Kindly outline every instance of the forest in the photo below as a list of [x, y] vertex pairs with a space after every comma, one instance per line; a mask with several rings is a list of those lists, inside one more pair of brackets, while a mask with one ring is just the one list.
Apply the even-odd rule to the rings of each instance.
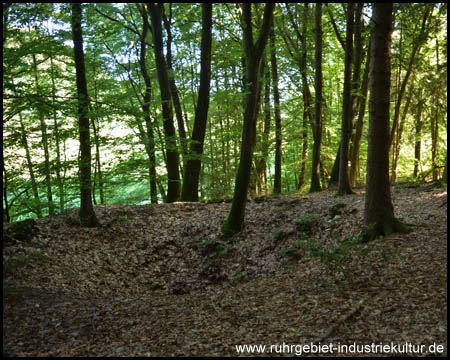
[[216, 3], [3, 3], [3, 234], [4, 356], [134, 355], [141, 356], [193, 356], [236, 355], [238, 344], [295, 344], [407, 342], [426, 346], [420, 354], [446, 354], [447, 120], [447, 5], [443, 3]]

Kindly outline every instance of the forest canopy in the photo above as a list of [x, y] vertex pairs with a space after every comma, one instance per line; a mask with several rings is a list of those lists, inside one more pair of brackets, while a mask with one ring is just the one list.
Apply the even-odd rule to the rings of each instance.
[[[310, 4], [276, 4], [273, 8], [263, 5], [213, 4], [211, 8], [197, 3], [134, 4], [124, 3], [87, 3], [81, 5], [81, 23], [88, 102], [87, 111], [91, 157], [90, 189], [93, 204], [145, 204], [180, 200], [187, 177], [192, 178], [191, 167], [198, 166], [198, 177], [191, 200], [213, 201], [232, 198], [247, 135], [250, 147], [248, 195], [253, 198], [274, 193], [287, 194], [320, 190], [337, 183], [338, 160], [347, 158], [349, 186], [365, 186], [368, 142], [368, 99], [370, 39], [372, 8], [370, 4], [329, 3], [320, 7]], [[81, 165], [79, 111], [73, 33], [73, 8], [68, 3], [3, 3], [3, 219], [8, 222], [51, 215], [80, 205]], [[393, 5], [393, 25], [391, 51], [389, 167], [390, 182], [440, 180], [446, 171], [447, 137], [447, 5], [443, 3], [399, 3]], [[345, 157], [338, 154], [344, 148]], [[343, 139], [348, 148], [340, 145]]]

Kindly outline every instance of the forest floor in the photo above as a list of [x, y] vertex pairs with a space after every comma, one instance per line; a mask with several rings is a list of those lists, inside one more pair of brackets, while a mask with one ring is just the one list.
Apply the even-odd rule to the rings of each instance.
[[[36, 220], [39, 233], [30, 243], [15, 242], [3, 246], [3, 356], [289, 356], [301, 354], [319, 356], [384, 356], [431, 355], [434, 344], [447, 354], [447, 190], [427, 184], [403, 184], [391, 189], [396, 217], [415, 225], [410, 233], [391, 235], [364, 245], [353, 241], [361, 230], [364, 205], [364, 189], [358, 189], [356, 194], [336, 198], [331, 191], [303, 195], [272, 197], [247, 202], [245, 229], [228, 242], [220, 238], [220, 228], [228, 214], [231, 203], [183, 203], [136, 206], [96, 206], [95, 211], [102, 225], [98, 228], [80, 228], [76, 208], [59, 215]], [[364, 353], [356, 354], [342, 345], [365, 346]], [[259, 347], [237, 349], [241, 345], [255, 345]]]

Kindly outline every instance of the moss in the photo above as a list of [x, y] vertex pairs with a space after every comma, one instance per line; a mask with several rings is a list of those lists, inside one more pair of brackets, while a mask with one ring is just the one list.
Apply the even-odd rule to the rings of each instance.
[[31, 241], [34, 236], [39, 232], [36, 221], [33, 219], [28, 219], [13, 223], [3, 230], [3, 234], [4, 240], [12, 242], [15, 240], [27, 242]]
[[404, 222], [401, 221], [396, 218], [394, 218], [394, 232], [405, 233], [410, 233], [412, 230], [412, 226], [414, 226], [415, 225]]
[[380, 237], [384, 237], [396, 232], [399, 233], [407, 233], [411, 232], [413, 224], [409, 224], [401, 221], [395, 218], [391, 224], [378, 224], [374, 223], [364, 226], [360, 234], [361, 238], [361, 242], [367, 243]]
[[329, 210], [331, 217], [335, 217], [337, 215], [341, 215], [341, 209], [345, 207], [347, 205], [344, 203], [338, 203], [334, 205], [329, 209]]
[[226, 221], [223, 225], [221, 229], [222, 231], [222, 235], [224, 239], [228, 239], [232, 237], [239, 232], [240, 232], [240, 229], [237, 229], [232, 223], [231, 225], [229, 221]]
[[338, 190], [335, 196], [335, 197], [339, 197], [347, 195], [352, 195], [356, 194], [355, 192], [351, 190], [348, 192], [344, 190], [340, 189], [341, 190]]

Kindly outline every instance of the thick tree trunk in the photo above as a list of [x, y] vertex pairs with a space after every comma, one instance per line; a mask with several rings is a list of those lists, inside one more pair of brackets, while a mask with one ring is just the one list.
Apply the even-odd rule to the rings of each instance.
[[85, 66], [83, 48], [83, 44], [81, 24], [82, 14], [81, 4], [76, 3], [72, 5], [72, 34], [74, 46], [74, 56], [75, 60], [78, 101], [79, 135], [80, 133], [80, 157], [79, 161], [80, 177], [80, 221], [82, 226], [87, 227], [94, 227], [99, 225], [93, 208], [91, 194], [91, 155], [89, 127], [88, 108], [89, 103], [87, 90]]
[[363, 241], [370, 241], [380, 234], [387, 235], [395, 231], [402, 230], [402, 225], [394, 216], [393, 206], [391, 198], [389, 176], [389, 122], [391, 58], [392, 14], [392, 3], [384, 4], [374, 2], [371, 42], [369, 120], [367, 174], [364, 217], [365, 231], [363, 231]]

